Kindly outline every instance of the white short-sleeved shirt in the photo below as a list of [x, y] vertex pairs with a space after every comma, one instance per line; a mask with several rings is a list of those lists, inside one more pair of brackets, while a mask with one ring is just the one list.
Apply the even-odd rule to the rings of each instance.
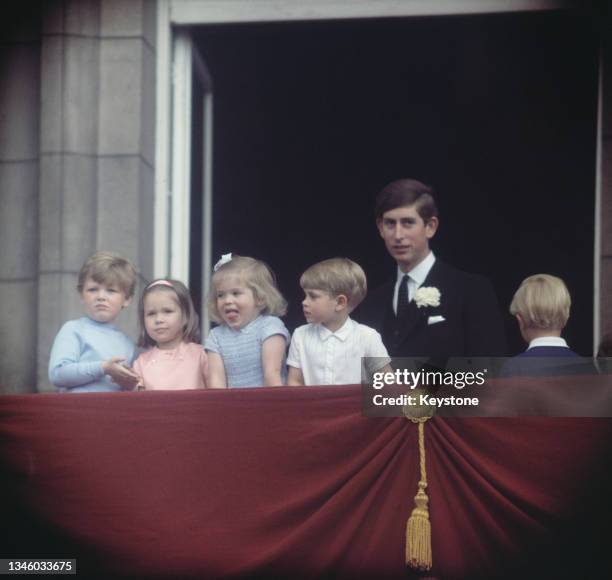
[[296, 329], [291, 340], [287, 364], [301, 370], [306, 385], [358, 384], [362, 382], [362, 357], [378, 357], [368, 362], [370, 367], [363, 370], [370, 374], [389, 364], [390, 360], [380, 335], [376, 330], [348, 318], [344, 325], [334, 333], [320, 324], [306, 324]]

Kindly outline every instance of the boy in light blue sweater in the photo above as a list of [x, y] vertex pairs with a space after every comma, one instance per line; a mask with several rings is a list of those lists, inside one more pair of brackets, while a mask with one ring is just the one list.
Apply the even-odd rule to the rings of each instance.
[[109, 392], [134, 388], [138, 381], [138, 375], [129, 367], [134, 359], [135, 349], [133, 341], [113, 324], [122, 309], [128, 306], [134, 294], [136, 282], [136, 271], [127, 259], [108, 252], [97, 252], [86, 260], [79, 274], [77, 287], [86, 316], [66, 322], [57, 334], [51, 351], [49, 365], [49, 380], [62, 392]]

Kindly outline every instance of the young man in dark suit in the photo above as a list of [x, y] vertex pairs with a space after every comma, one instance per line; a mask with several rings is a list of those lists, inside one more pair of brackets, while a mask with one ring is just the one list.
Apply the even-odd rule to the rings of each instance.
[[378, 230], [397, 266], [394, 276], [387, 283], [371, 292], [355, 318], [379, 330], [391, 356], [425, 356], [429, 357], [502, 356], [506, 355], [506, 343], [501, 315], [493, 288], [486, 278], [458, 270], [438, 259], [430, 249], [430, 240], [435, 236], [439, 223], [437, 209], [431, 188], [414, 179], [401, 179], [388, 184], [377, 196], [375, 212]]

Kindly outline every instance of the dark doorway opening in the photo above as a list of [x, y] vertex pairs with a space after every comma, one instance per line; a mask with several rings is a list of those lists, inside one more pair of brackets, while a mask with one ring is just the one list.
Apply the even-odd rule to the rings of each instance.
[[[522, 278], [541, 271], [561, 276], [568, 284], [574, 303], [566, 335], [572, 347], [583, 354], [591, 353], [593, 325], [593, 268], [598, 41], [589, 18], [572, 12], [543, 12], [449, 17], [201, 26], [194, 30], [194, 38], [214, 80], [213, 231], [213, 258], [230, 251], [263, 259], [271, 265], [291, 308], [285, 321], [290, 329], [303, 323], [299, 275], [309, 264], [333, 256], [347, 256], [363, 265], [372, 288], [392, 275], [394, 266], [375, 230], [372, 201], [383, 184], [400, 177], [413, 177], [435, 186], [439, 203], [441, 227], [432, 244], [435, 254], [457, 267], [489, 276], [495, 287], [504, 313]], [[512, 354], [524, 348], [510, 314], [505, 315]]]

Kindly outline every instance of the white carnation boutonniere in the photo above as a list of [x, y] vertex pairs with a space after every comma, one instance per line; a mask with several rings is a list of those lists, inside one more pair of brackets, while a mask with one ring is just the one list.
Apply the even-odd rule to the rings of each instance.
[[415, 302], [418, 308], [425, 307], [438, 307], [440, 304], [441, 292], [435, 287], [421, 287], [416, 290], [414, 297]]

